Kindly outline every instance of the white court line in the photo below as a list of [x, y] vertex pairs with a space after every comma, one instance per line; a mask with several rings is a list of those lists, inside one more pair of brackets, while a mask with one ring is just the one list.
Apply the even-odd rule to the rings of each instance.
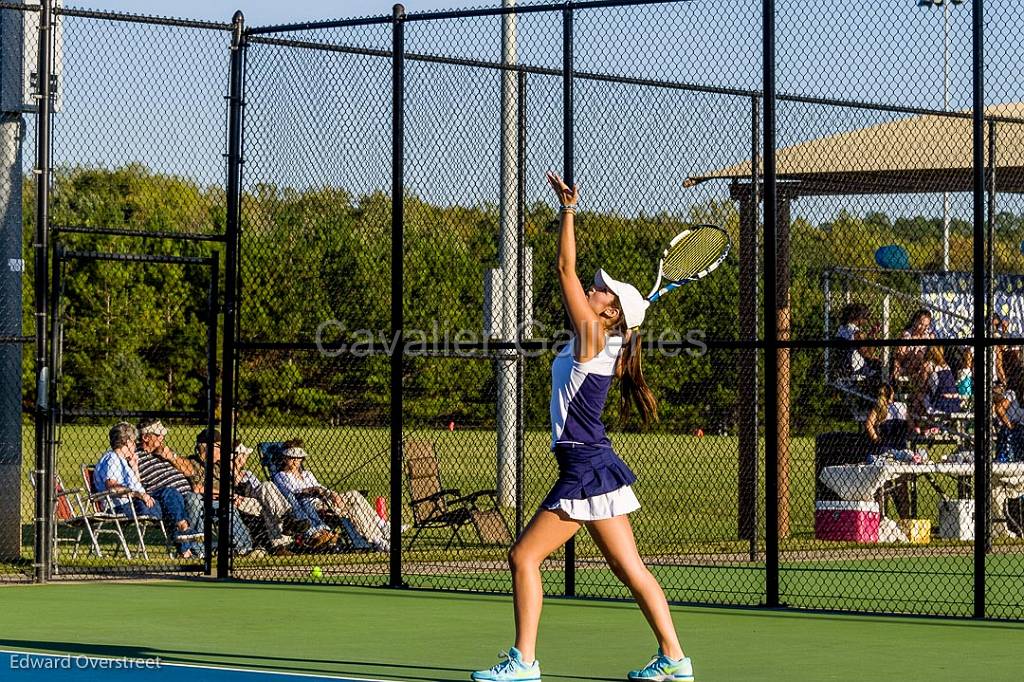
[[[339, 682], [401, 682], [398, 680], [390, 680], [379, 678], [343, 677], [327, 674], [291, 672], [209, 665], [171, 662], [160, 659], [160, 666], [239, 672], [257, 674], [337, 680]], [[80, 654], [20, 651], [0, 649], [0, 655], [7, 654], [36, 656], [84, 658], [91, 660], [116, 660], [121, 657], [136, 660], [141, 657], [134, 656], [120, 657], [103, 657]], [[154, 656], [145, 658], [155, 659], [160, 657]]]

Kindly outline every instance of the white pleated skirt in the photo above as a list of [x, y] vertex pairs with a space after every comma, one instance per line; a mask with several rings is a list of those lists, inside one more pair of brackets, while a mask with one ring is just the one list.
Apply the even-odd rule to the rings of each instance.
[[546, 507], [550, 510], [561, 510], [574, 520], [583, 521], [589, 521], [600, 520], [631, 513], [639, 509], [641, 505], [631, 487], [627, 485], [610, 492], [583, 499], [559, 499], [557, 503]]

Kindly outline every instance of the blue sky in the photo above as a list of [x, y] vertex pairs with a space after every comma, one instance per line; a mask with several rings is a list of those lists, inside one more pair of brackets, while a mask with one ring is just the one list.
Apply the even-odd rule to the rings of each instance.
[[[213, 186], [222, 182], [224, 35], [184, 33], [69, 21], [65, 42], [66, 109], [58, 116], [55, 149], [58, 162], [119, 166], [139, 159], [155, 170], [187, 174]], [[379, 59], [262, 48], [250, 50], [247, 180], [304, 187], [327, 183], [363, 191], [387, 186], [388, 137], [388, 65]], [[580, 81], [577, 85], [577, 175], [596, 204], [631, 212], [680, 208], [725, 195], [721, 184], [680, 192], [683, 179], [749, 158], [749, 100]], [[878, 3], [813, 3], [778, 3], [778, 90], [782, 93], [942, 109], [942, 11], [917, 8], [914, 0], [884, 0]], [[696, 0], [665, 6], [585, 11], [577, 17], [577, 69], [751, 90], [760, 88], [760, 5], [754, 0]], [[494, 202], [497, 183], [497, 79], [494, 72], [410, 62], [407, 78], [407, 181], [411, 189], [438, 202]], [[84, 0], [81, 7], [224, 21], [241, 8], [250, 26], [388, 14], [393, 2], [359, 0], [352, 2], [240, 0]], [[1024, 100], [1022, 16], [1012, 0], [989, 0], [989, 102]], [[500, 22], [489, 18], [411, 24], [406, 32], [409, 51], [497, 61]], [[546, 197], [542, 170], [560, 165], [560, 84], [551, 77], [530, 78], [529, 199]], [[890, 121], [904, 115], [792, 103], [779, 106], [779, 146]], [[965, 5], [950, 9], [950, 107], [956, 110], [970, 107], [970, 7]], [[525, 63], [557, 68], [560, 58], [558, 14], [520, 17], [520, 59]], [[845, 208], [899, 214], [935, 211], [933, 197], [845, 200]], [[387, 28], [335, 32], [327, 39], [382, 49], [389, 47]], [[409, 12], [464, 6], [494, 6], [501, 0], [409, 0]], [[824, 217], [838, 208], [831, 200], [805, 200], [800, 211]], [[457, 179], [480, 174], [471, 198]], [[119, 44], [125, 59], [107, 60], [108, 45]], [[970, 203], [954, 200], [953, 214], [969, 215]], [[319, 87], [307, 87], [312, 75]]]
[[[353, 16], [372, 16], [390, 13], [394, 2], [371, 0], [348, 0], [344, 2], [319, 0], [290, 0], [286, 2], [266, 0], [142, 0], [82, 0], [78, 2], [66, 2], [67, 6], [103, 10], [109, 10], [221, 21], [229, 19], [237, 9], [242, 9], [249, 25], [275, 24]], [[408, 11], [424, 11], [463, 5], [463, 3], [440, 0], [411, 0], [405, 4]]]

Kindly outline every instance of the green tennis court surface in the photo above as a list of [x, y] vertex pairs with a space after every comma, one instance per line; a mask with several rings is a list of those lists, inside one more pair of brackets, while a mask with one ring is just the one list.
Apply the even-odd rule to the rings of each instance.
[[[0, 587], [0, 649], [116, 658], [159, 659], [163, 662], [354, 678], [396, 680], [466, 680], [471, 670], [491, 665], [512, 640], [511, 602], [508, 597], [310, 585], [299, 586], [181, 581], [162, 581], [132, 584], [104, 582]], [[673, 609], [684, 646], [694, 660], [698, 680], [1021, 680], [1024, 624], [680, 607]], [[539, 652], [546, 680], [621, 680], [628, 669], [643, 664], [655, 648], [639, 610], [627, 603], [552, 599], [545, 604]], [[12, 667], [8, 654], [2, 661], [0, 679], [31, 679]], [[138, 670], [124, 679], [157, 681], [150, 671]], [[189, 679], [207, 679], [202, 671], [194, 671]], [[249, 679], [287, 679], [255, 676]]]

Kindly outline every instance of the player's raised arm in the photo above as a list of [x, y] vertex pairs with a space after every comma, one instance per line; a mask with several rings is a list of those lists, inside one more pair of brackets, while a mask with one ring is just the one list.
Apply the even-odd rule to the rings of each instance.
[[560, 231], [557, 256], [557, 269], [563, 301], [573, 329], [579, 340], [578, 354], [590, 357], [601, 351], [602, 340], [598, 332], [600, 327], [598, 318], [589, 303], [576, 271], [576, 247], [574, 221], [579, 195], [577, 185], [570, 189], [556, 173], [548, 172], [547, 178], [560, 202]]

